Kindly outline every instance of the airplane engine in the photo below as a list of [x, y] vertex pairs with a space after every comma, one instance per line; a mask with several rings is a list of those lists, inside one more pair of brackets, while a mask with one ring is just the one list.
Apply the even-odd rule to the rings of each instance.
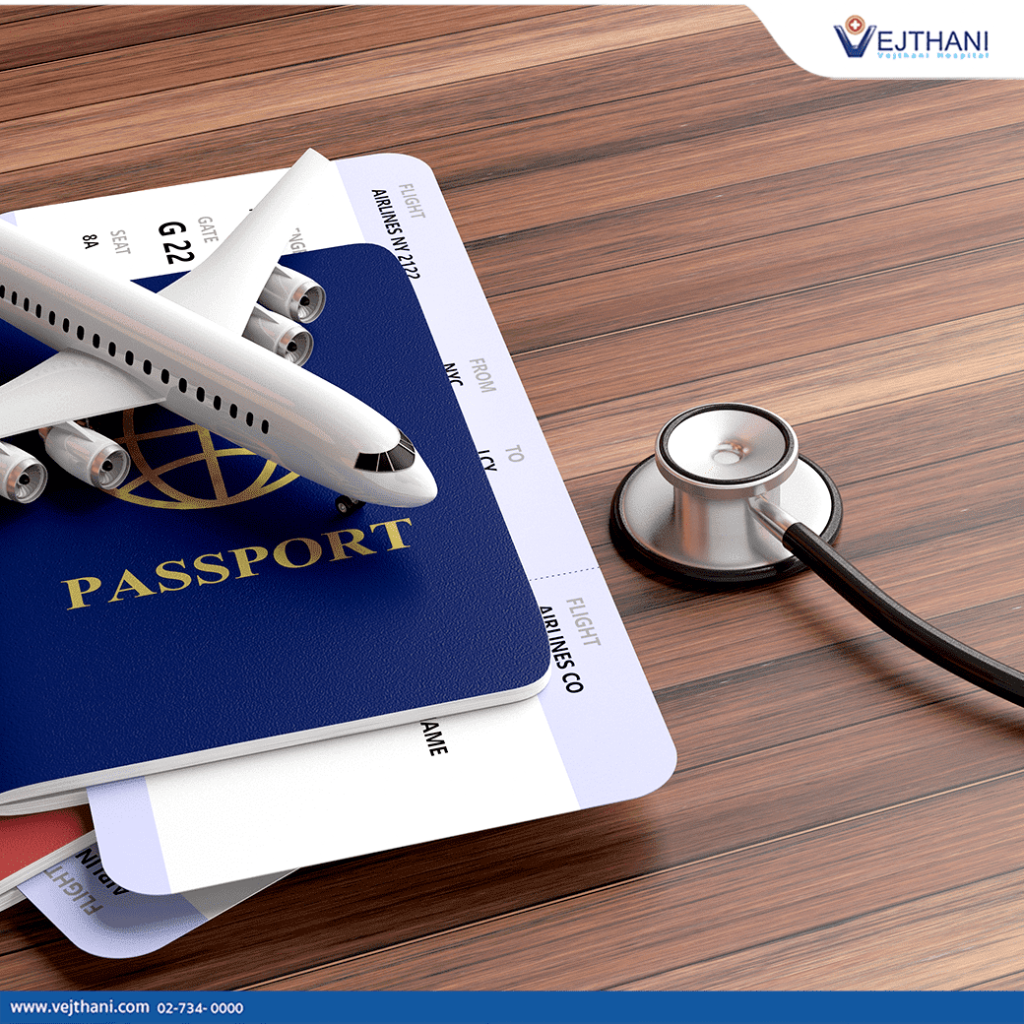
[[301, 325], [275, 312], [256, 305], [243, 332], [244, 337], [279, 356], [299, 366], [305, 365], [313, 349], [313, 338]]
[[111, 490], [117, 488], [126, 478], [131, 466], [129, 454], [115, 442], [92, 430], [73, 422], [68, 422], [49, 428], [45, 434], [45, 445], [47, 453], [54, 461], [75, 478], [100, 489]]
[[277, 265], [272, 272], [258, 300], [259, 304], [294, 321], [304, 324], [310, 323], [318, 317], [325, 306], [326, 298], [324, 289], [311, 279], [285, 267]]
[[0, 485], [4, 497], [15, 502], [25, 504], [33, 501], [41, 495], [47, 482], [47, 472], [45, 466], [31, 455], [11, 445], [0, 442]]

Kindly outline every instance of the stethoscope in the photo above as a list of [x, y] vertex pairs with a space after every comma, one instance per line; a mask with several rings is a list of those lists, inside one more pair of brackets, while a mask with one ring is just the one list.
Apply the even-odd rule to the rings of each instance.
[[881, 629], [922, 656], [961, 677], [1016, 704], [1024, 706], [1024, 674], [978, 652], [942, 632], [897, 603], [836, 552], [830, 543], [839, 532], [843, 511], [837, 486], [820, 467], [798, 453], [797, 435], [785, 420], [755, 405], [718, 403], [693, 408], [669, 420], [657, 438], [655, 454], [634, 467], [620, 483], [612, 503], [612, 533], [618, 545], [667, 577], [700, 587], [724, 587], [777, 579], [808, 567]]

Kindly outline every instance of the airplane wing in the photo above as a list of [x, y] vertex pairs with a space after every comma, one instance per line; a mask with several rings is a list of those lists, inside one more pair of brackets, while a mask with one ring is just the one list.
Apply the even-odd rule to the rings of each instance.
[[155, 394], [129, 375], [88, 355], [71, 350], [62, 350], [0, 387], [0, 439], [68, 421], [81, 419], [163, 401], [163, 397]]
[[298, 214], [304, 203], [307, 207], [312, 198], [342, 191], [341, 179], [331, 161], [310, 148], [288, 171], [251, 212], [198, 267], [163, 289], [161, 295], [237, 334], [241, 334], [266, 283], [298, 224]]

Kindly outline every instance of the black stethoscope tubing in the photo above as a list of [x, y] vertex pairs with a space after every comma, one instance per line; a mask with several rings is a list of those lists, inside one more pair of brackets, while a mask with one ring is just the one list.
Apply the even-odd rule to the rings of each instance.
[[966, 645], [930, 624], [894, 600], [804, 524], [796, 522], [781, 537], [782, 545], [878, 627], [920, 655], [952, 673], [1017, 705], [1024, 706], [1024, 674]]

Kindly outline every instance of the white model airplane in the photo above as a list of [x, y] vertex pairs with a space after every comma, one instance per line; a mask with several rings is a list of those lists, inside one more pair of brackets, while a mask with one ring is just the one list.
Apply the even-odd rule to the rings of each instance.
[[[318, 316], [326, 299], [322, 287], [277, 264], [296, 222], [296, 208], [319, 177], [337, 189], [337, 171], [327, 159], [309, 149], [202, 265], [155, 294], [133, 283], [115, 280], [49, 250], [0, 220], [0, 317], [58, 352], [0, 388], [0, 439], [36, 430], [45, 436], [46, 454], [75, 477], [101, 489], [116, 489], [126, 477], [132, 463], [123, 447], [75, 421], [160, 402], [179, 415], [336, 492], [338, 511], [346, 512], [366, 501], [405, 508], [425, 504], [437, 496], [434, 478], [409, 439], [386, 418], [345, 391], [302, 368], [313, 341], [303, 327]], [[0, 493], [14, 502], [29, 503], [42, 494], [47, 475], [45, 466], [28, 453], [0, 440]]]

